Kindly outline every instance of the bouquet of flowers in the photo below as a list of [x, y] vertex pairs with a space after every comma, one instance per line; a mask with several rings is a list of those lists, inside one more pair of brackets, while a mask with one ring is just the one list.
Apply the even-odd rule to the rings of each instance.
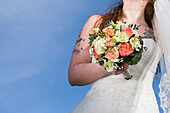
[[[110, 72], [123, 69], [122, 63], [126, 63], [130, 65], [136, 65], [140, 60], [142, 56], [143, 48], [143, 41], [141, 37], [135, 31], [136, 29], [137, 31], [140, 26], [141, 25], [137, 26], [132, 24], [127, 25], [126, 22], [117, 21], [115, 24], [113, 21], [110, 21], [103, 30], [101, 30], [98, 28], [94, 28], [92, 33], [89, 34], [90, 38], [89, 37], [90, 41], [89, 42], [91, 47], [90, 48], [89, 50], [90, 54], [91, 57], [95, 58], [95, 63], [99, 66], [103, 66], [106, 71]], [[132, 78], [132, 75], [127, 71], [123, 73], [125, 73], [125, 79], [129, 80], [130, 79]]]

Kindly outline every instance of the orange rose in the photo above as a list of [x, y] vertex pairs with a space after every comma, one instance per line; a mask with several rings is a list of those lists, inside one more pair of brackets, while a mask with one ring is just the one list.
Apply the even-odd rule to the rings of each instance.
[[131, 44], [127, 43], [123, 43], [119, 45], [119, 52], [121, 56], [127, 56], [131, 54], [132, 52], [133, 54], [133, 49]]
[[116, 42], [114, 42], [113, 43], [112, 38], [108, 38], [106, 41], [106, 46], [108, 47], [112, 47], [116, 45]]
[[129, 35], [129, 38], [132, 36], [133, 32], [131, 28], [127, 27], [123, 27], [122, 30], [123, 33], [124, 31], [127, 35], [128, 37]]
[[117, 50], [114, 48], [110, 49], [108, 49], [108, 50], [105, 56], [107, 57], [105, 58], [109, 58], [107, 59], [111, 61], [118, 62], [119, 61], [118, 56], [119, 58], [119, 54], [118, 50]]
[[115, 30], [111, 28], [106, 28], [105, 30], [104, 28], [105, 35], [106, 37], [113, 36], [114, 36], [114, 34]]

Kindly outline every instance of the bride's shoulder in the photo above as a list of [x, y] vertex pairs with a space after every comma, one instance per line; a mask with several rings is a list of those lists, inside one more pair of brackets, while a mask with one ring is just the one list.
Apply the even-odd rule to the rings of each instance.
[[91, 32], [94, 30], [92, 30], [97, 23], [98, 25], [98, 22], [100, 22], [102, 15], [94, 14], [90, 16], [89, 17], [82, 29], [81, 32], [82, 36], [84, 34], [85, 35], [89, 35], [87, 34]]
[[95, 14], [94, 14], [90, 16], [88, 20], [94, 22], [95, 22], [100, 19], [101, 19], [103, 15]]
[[102, 15], [96, 14], [94, 14], [90, 16], [89, 17], [85, 25], [85, 26], [92, 27], [98, 22], [100, 23], [102, 19]]

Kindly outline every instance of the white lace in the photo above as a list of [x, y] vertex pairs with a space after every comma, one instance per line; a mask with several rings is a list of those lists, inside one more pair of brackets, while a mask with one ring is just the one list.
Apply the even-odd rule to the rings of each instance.
[[169, 96], [170, 92], [170, 78], [167, 74], [166, 72], [164, 75], [162, 75], [161, 81], [159, 86], [160, 90], [159, 97], [160, 95], [161, 101], [161, 106], [163, 109], [165, 113], [170, 113], [170, 94]]

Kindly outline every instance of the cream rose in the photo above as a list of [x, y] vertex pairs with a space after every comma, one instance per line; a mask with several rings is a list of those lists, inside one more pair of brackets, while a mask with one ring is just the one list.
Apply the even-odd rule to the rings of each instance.
[[101, 54], [103, 54], [107, 48], [105, 44], [106, 42], [107, 41], [103, 38], [101, 38], [97, 40], [95, 46], [95, 50], [98, 55]]
[[137, 51], [141, 51], [137, 48], [141, 48], [142, 45], [140, 43], [139, 38], [135, 37], [137, 38], [131, 38], [130, 41], [131, 46], [132, 44], [133, 49], [135, 49]]
[[129, 38], [125, 32], [121, 32], [117, 31], [116, 33], [116, 37], [118, 37], [117, 41], [122, 42], [128, 42], [129, 40]]
[[109, 72], [110, 72], [114, 71], [115, 67], [114, 62], [112, 61], [105, 62], [107, 61], [104, 59], [104, 68]]

